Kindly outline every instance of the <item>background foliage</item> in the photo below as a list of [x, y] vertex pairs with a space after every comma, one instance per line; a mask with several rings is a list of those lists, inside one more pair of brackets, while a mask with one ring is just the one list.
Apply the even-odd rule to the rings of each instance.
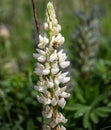
[[[64, 111], [64, 112], [69, 120], [66, 125], [68, 130], [99, 130], [103, 128], [107, 127], [111, 125], [111, 63], [111, 25], [111, 14], [110, 16], [111, 8], [111, 1], [109, 0], [105, 1], [101, 0], [85, 0], [82, 4], [82, 0], [69, 0], [68, 2], [63, 0], [55, 0], [54, 3], [57, 11], [57, 15], [59, 22], [62, 26], [62, 33], [65, 37], [66, 41], [64, 47], [71, 61], [71, 66], [69, 69], [71, 76], [72, 81], [69, 86], [69, 90], [71, 92], [71, 96]], [[41, 105], [36, 101], [36, 97], [37, 93], [32, 86], [37, 83], [38, 78], [33, 72], [35, 61], [32, 55], [35, 50], [35, 46], [37, 43], [37, 36], [35, 30], [32, 10], [31, 1], [21, 0], [17, 1], [13, 0], [0, 0], [0, 130], [39, 130], [41, 126]], [[45, 13], [46, 4], [48, 0], [43, 0], [39, 1], [36, 1], [37, 13], [39, 19], [40, 25], [42, 24], [44, 19]], [[84, 57], [80, 57], [81, 52], [85, 58], [88, 57], [87, 64], [93, 60], [95, 60], [91, 67], [89, 67], [88, 71], [80, 71], [80, 67], [82, 68], [84, 64], [79, 64], [80, 58], [82, 61]], [[94, 41], [92, 45], [97, 45], [97, 51], [94, 46], [90, 46], [90, 40], [96, 39], [96, 36], [98, 40]], [[95, 24], [91, 24], [95, 18], [98, 22], [99, 29], [97, 29]], [[84, 32], [84, 28], [89, 28], [89, 25], [93, 25], [93, 31], [89, 29]], [[84, 52], [81, 48], [86, 43], [89, 54], [87, 51], [85, 47]], [[90, 52], [93, 52], [95, 55], [90, 59]], [[96, 9], [92, 15], [91, 10], [94, 6]], [[91, 35], [90, 39], [85, 38], [89, 36]]]

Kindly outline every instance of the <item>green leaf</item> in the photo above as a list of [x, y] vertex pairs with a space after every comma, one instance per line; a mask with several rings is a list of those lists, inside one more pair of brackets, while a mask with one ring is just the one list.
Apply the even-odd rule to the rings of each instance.
[[85, 107], [83, 105], [79, 104], [74, 104], [76, 105], [69, 106], [68, 105], [65, 109], [69, 111], [77, 111], [79, 109]]
[[85, 103], [86, 102], [84, 96], [83, 97], [83, 93], [82, 89], [81, 89], [78, 87], [76, 87], [76, 94], [77, 98], [81, 101], [79, 102]]
[[100, 111], [97, 109], [95, 111], [98, 116], [101, 117], [107, 117], [108, 115], [108, 113], [104, 113]]
[[106, 94], [102, 94], [96, 98], [93, 102], [91, 106], [94, 107], [100, 102], [104, 99], [106, 98]]
[[89, 117], [90, 111], [87, 111], [83, 117], [83, 125], [85, 129], [89, 128], [90, 124]]
[[95, 122], [95, 124], [98, 123], [99, 119], [98, 116], [95, 111], [92, 111], [90, 115], [90, 117], [94, 124]]
[[98, 108], [97, 109], [97, 110], [103, 113], [110, 113], [111, 111], [111, 107], [100, 107]]
[[27, 123], [27, 130], [35, 130], [33, 120], [31, 119], [29, 119]]
[[90, 110], [90, 107], [88, 106], [83, 106], [78, 109], [78, 110], [74, 115], [75, 119], [76, 118], [83, 116], [86, 112]]

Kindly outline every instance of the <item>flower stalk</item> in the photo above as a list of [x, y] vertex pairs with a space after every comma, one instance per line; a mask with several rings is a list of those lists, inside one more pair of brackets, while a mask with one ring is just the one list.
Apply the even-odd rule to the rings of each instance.
[[44, 28], [45, 32], [44, 36], [43, 36], [39, 34], [39, 42], [37, 50], [37, 53], [34, 53], [33, 55], [36, 60], [37, 58], [37, 65], [35, 69], [35, 73], [40, 77], [38, 82], [36, 86], [34, 87], [39, 93], [39, 95], [37, 95], [37, 100], [43, 105], [43, 109], [42, 113], [43, 119], [44, 124], [42, 129], [45, 130], [66, 130], [66, 128], [62, 125], [67, 122], [67, 120], [61, 112], [60, 113], [58, 109], [59, 107], [62, 109], [65, 107], [66, 103], [66, 98], [67, 98], [71, 95], [65, 91], [67, 87], [66, 84], [70, 81], [70, 77], [68, 76], [68, 72], [62, 72], [62, 70], [66, 68], [71, 64], [69, 63], [71, 62], [67, 61], [67, 57], [62, 48], [61, 50], [62, 45], [63, 45], [65, 40], [61, 33], [60, 34], [61, 28], [61, 27], [58, 23], [53, 5], [50, 1], [47, 5], [46, 14], [46, 19], [44, 24]]

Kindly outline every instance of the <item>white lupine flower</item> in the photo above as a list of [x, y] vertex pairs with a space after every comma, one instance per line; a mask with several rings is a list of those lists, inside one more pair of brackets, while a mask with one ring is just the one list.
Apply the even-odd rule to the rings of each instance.
[[67, 119], [60, 113], [58, 113], [56, 119], [51, 122], [50, 124], [51, 128], [53, 128], [60, 123], [66, 123], [67, 121]]
[[62, 98], [58, 101], [58, 105], [62, 108], [64, 108], [64, 107], [66, 104], [66, 102], [64, 98]]
[[59, 71], [59, 67], [57, 63], [57, 62], [52, 65], [51, 73], [53, 74], [57, 74]]
[[41, 62], [45, 62], [46, 58], [46, 57], [41, 55], [41, 56], [38, 57], [38, 61]]
[[66, 73], [60, 73], [58, 77], [58, 80], [61, 81], [68, 75], [68, 72], [64, 72]]
[[46, 56], [38, 54], [33, 54], [34, 59], [35, 58], [40, 62], [45, 62], [46, 58]]
[[64, 62], [67, 58], [67, 57], [65, 53], [63, 53], [63, 49], [58, 52], [59, 62]]
[[36, 51], [37, 51], [39, 55], [44, 55], [45, 56], [47, 52], [44, 51], [39, 49], [36, 49]]
[[43, 104], [46, 105], [51, 103], [51, 99], [44, 97], [41, 93], [41, 96], [37, 96], [38, 101]]
[[44, 24], [44, 29], [47, 30], [48, 30], [48, 23], [46, 21]]
[[58, 113], [57, 118], [56, 116], [56, 121], [57, 125], [59, 123], [66, 123], [67, 121], [67, 119], [61, 114], [63, 113]]
[[39, 48], [44, 49], [47, 44], [48, 44], [49, 40], [48, 38], [44, 37], [43, 38], [40, 34], [39, 37], [40, 44], [39, 42], [38, 46]]
[[[58, 19], [57, 21], [56, 16], [54, 8], [51, 2], [49, 2], [47, 6], [46, 15], [46, 20], [44, 24], [44, 28], [47, 32], [48, 33], [43, 36], [39, 35], [39, 40], [38, 49], [36, 49], [37, 53], [33, 54], [33, 56], [37, 61], [37, 65], [35, 69], [35, 72], [40, 78], [37, 84], [34, 88], [39, 92], [39, 95], [37, 96], [37, 100], [41, 103], [43, 104], [43, 109], [42, 114], [45, 124], [43, 124], [43, 130], [49, 130], [56, 129], [61, 130], [65, 130], [67, 129], [63, 126], [59, 124], [68, 122], [67, 121], [67, 119], [58, 111], [58, 107], [64, 108], [66, 104], [66, 102], [65, 98], [67, 98], [71, 95], [69, 93], [65, 92], [65, 91], [67, 87], [62, 87], [64, 84], [69, 82], [70, 78], [68, 75], [68, 72], [62, 73], [64, 72], [60, 71], [61, 67], [63, 69], [69, 66], [70, 64], [70, 62], [65, 60], [67, 60], [66, 52], [65, 54], [62, 48], [62, 50], [59, 50], [60, 48], [63, 44], [65, 40], [61, 33], [60, 34], [61, 28], [61, 27], [58, 23]], [[61, 84], [61, 88], [60, 86]]]
[[70, 81], [70, 77], [67, 77], [63, 78], [64, 79], [60, 82], [64, 84]]
[[57, 125], [56, 121], [55, 120], [51, 122], [50, 123], [50, 127], [53, 128]]
[[53, 29], [52, 30], [54, 35], [57, 35], [59, 33], [60, 29], [59, 27], [53, 27]]
[[34, 86], [34, 89], [40, 91], [38, 92], [43, 92], [43, 94], [46, 89], [44, 86]]
[[50, 126], [46, 125], [43, 125], [43, 130], [51, 130]]
[[56, 18], [52, 21], [54, 26], [58, 25], [58, 20]]
[[63, 44], [65, 40], [63, 36], [62, 37], [61, 33], [59, 33], [55, 40], [56, 41], [57, 41], [59, 45], [62, 45]]
[[64, 98], [66, 98], [70, 97], [70, 94], [66, 92], [62, 92], [60, 96]]
[[50, 62], [52, 62], [56, 60], [57, 60], [58, 56], [57, 55], [57, 50], [53, 51], [55, 52], [50, 56]]
[[55, 92], [56, 95], [64, 98], [68, 98], [70, 95], [70, 94], [62, 90], [66, 89], [64, 88], [58, 88]]
[[46, 90], [44, 94], [45, 97], [51, 99], [51, 93], [50, 92]]
[[52, 98], [51, 102], [52, 106], [56, 106], [58, 102], [56, 98]]
[[44, 68], [44, 66], [42, 64], [38, 63], [37, 62], [37, 67], [35, 69], [35, 73], [38, 75], [42, 75], [42, 71]]
[[56, 43], [60, 46], [63, 45], [63, 44], [65, 40], [63, 36], [59, 33], [57, 36], [53, 36], [51, 42], [51, 44]]
[[70, 77], [66, 77], [66, 75], [69, 73], [67, 72], [60, 74], [57, 79], [60, 83], [64, 83], [62, 84], [69, 82], [70, 81]]
[[63, 69], [69, 66], [70, 64], [70, 62], [69, 61], [66, 61], [58, 63], [60, 64], [61, 68], [63, 68]]
[[54, 86], [53, 80], [50, 76], [50, 81], [47, 77], [46, 81], [47, 79], [47, 87], [49, 88], [53, 88]]
[[43, 70], [42, 74], [44, 75], [48, 75], [50, 72], [50, 67], [49, 63], [45, 63], [45, 68]]
[[51, 118], [53, 113], [52, 109], [47, 105], [45, 109], [42, 113], [42, 114], [44, 118]]

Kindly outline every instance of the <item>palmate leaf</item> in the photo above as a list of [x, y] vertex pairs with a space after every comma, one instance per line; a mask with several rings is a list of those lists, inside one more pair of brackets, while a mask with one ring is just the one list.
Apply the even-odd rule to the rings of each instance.
[[75, 118], [78, 118], [82, 116], [86, 113], [88, 112], [86, 111], [90, 111], [90, 107], [88, 106], [81, 106], [74, 115]]

